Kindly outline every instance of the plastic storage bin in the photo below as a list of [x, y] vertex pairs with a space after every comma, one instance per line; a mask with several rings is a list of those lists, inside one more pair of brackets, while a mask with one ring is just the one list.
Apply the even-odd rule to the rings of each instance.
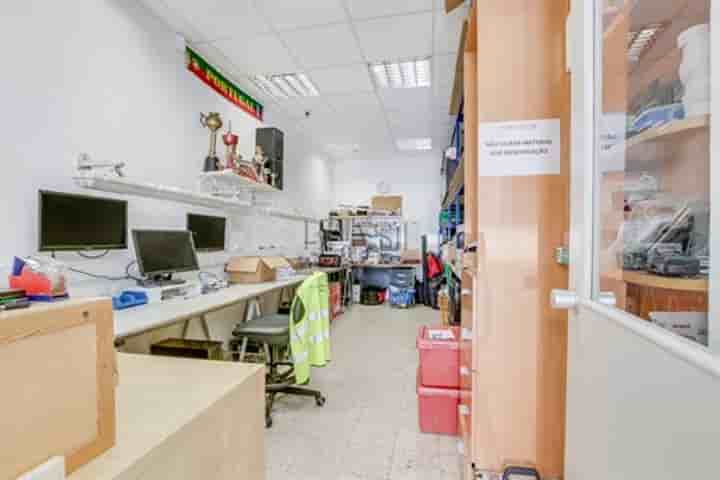
[[415, 297], [416, 293], [414, 288], [400, 288], [392, 285], [389, 287], [390, 295], [389, 300], [391, 306], [406, 308], [411, 306], [415, 304]]
[[[426, 387], [453, 388], [457, 389], [460, 385], [459, 373], [460, 353], [460, 329], [456, 327], [447, 327], [439, 326], [433, 327], [423, 326], [418, 329], [417, 348], [419, 352], [421, 384]], [[432, 340], [429, 335], [430, 330], [435, 331], [448, 331], [452, 333], [454, 339], [446, 340]]]
[[426, 387], [421, 384], [420, 371], [418, 368], [417, 382], [418, 412], [419, 427], [421, 432], [457, 436], [459, 432], [458, 421], [458, 409], [460, 402], [460, 391], [456, 389], [450, 389]]
[[390, 284], [393, 286], [403, 288], [413, 288], [415, 285], [415, 269], [396, 269], [391, 272], [390, 279]]

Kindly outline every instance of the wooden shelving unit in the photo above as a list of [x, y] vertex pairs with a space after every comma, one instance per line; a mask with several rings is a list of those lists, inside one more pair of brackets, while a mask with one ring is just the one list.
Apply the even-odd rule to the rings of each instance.
[[464, 171], [464, 158], [461, 158], [460, 162], [454, 173], [449, 186], [448, 191], [443, 202], [442, 208], [445, 209], [449, 208], [450, 204], [454, 202], [463, 187], [465, 182]]

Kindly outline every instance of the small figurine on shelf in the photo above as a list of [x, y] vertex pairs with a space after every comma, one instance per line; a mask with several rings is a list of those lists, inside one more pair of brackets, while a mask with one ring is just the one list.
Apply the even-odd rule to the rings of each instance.
[[205, 160], [203, 170], [207, 172], [217, 171], [221, 169], [221, 163], [216, 154], [216, 147], [217, 133], [222, 127], [223, 123], [220, 114], [216, 112], [211, 112], [207, 114], [201, 113], [200, 116], [200, 121], [202, 126], [208, 128], [210, 131], [210, 140], [209, 153]]
[[276, 172], [272, 172], [271, 174], [270, 172], [270, 184], [273, 188], [277, 188], [277, 179], [278, 175]]
[[225, 162], [224, 169], [236, 170], [238, 163], [243, 158], [238, 153], [238, 147], [239, 139], [238, 135], [232, 133], [232, 126], [230, 121], [228, 124], [228, 132], [221, 137], [226, 147]]
[[253, 158], [253, 164], [255, 168], [257, 173], [257, 177], [265, 183], [269, 183], [267, 179], [267, 175], [268, 171], [265, 167], [268, 161], [268, 157], [264, 153], [262, 146], [258, 145], [255, 149], [255, 154]]

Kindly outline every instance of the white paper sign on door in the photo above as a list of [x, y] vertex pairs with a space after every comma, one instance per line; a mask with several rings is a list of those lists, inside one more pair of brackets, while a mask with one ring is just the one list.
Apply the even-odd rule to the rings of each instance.
[[516, 176], [560, 174], [561, 166], [560, 119], [542, 119], [538, 120], [503, 122], [488, 122], [479, 124], [479, 161], [478, 170], [480, 176]]

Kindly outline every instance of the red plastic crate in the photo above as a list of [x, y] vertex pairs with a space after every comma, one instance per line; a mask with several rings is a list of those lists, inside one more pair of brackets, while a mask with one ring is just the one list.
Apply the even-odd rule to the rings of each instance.
[[[459, 365], [460, 361], [460, 327], [446, 327], [440, 326], [434, 327], [420, 326], [416, 344], [419, 352], [420, 366], [420, 380], [422, 386], [429, 387], [452, 388], [456, 389], [460, 387]], [[453, 334], [455, 340], [431, 340], [428, 335], [428, 330], [450, 330]]]
[[458, 417], [458, 407], [460, 403], [460, 391], [456, 389], [432, 388], [423, 386], [420, 381], [420, 373], [418, 369], [417, 383], [418, 411], [419, 428], [421, 432], [426, 433], [441, 434], [454, 436], [458, 436], [459, 432]]

